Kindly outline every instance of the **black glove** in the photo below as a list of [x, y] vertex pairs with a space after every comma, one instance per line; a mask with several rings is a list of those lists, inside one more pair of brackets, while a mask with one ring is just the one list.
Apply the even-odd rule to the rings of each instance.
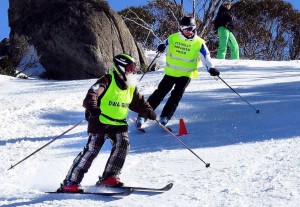
[[101, 112], [100, 109], [101, 108], [96, 107], [98, 108], [95, 108], [91, 109], [90, 114], [93, 116], [99, 116]]
[[215, 68], [211, 68], [207, 71], [209, 72], [211, 76], [219, 76], [220, 74], [220, 72]]
[[164, 44], [160, 44], [157, 49], [160, 53], [163, 53], [166, 48], [166, 45]]
[[89, 121], [90, 113], [88, 110], [85, 110], [85, 118], [88, 122]]
[[86, 108], [85, 113], [85, 118], [88, 122], [91, 117], [95, 117], [99, 116], [101, 112], [100, 109], [101, 108], [96, 108], [92, 109], [91, 111], [88, 111]]
[[151, 120], [156, 120], [157, 116], [155, 112], [151, 109], [148, 109], [147, 112], [147, 118]]

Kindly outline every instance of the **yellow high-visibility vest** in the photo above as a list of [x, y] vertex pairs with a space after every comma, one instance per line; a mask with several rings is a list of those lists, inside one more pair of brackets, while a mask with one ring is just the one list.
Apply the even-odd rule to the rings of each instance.
[[127, 89], [123, 90], [118, 87], [116, 83], [114, 75], [112, 70], [108, 73], [110, 74], [112, 78], [111, 83], [108, 88], [106, 92], [100, 101], [100, 107], [101, 113], [99, 117], [100, 122], [105, 124], [114, 125], [127, 125], [126, 118], [128, 114], [129, 105], [132, 101], [135, 88], [136, 87], [128, 87]]
[[165, 74], [170, 76], [177, 77], [181, 77], [183, 76], [191, 78], [198, 78], [198, 69], [201, 65], [200, 56], [200, 50], [204, 41], [204, 40], [197, 35], [192, 41], [188, 41], [181, 38], [179, 33], [174, 33], [168, 37], [168, 51], [166, 55], [166, 64], [164, 68]]

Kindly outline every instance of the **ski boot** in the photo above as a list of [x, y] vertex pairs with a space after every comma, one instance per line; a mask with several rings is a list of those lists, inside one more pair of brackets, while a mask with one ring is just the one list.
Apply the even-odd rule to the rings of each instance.
[[75, 182], [68, 181], [64, 181], [64, 182], [58, 190], [57, 188], [57, 192], [64, 193], [82, 193], [83, 191], [83, 190], [80, 184], [79, 184]]
[[169, 119], [168, 117], [160, 117], [159, 123], [160, 122], [163, 126], [164, 124], [164, 126], [168, 123]]
[[96, 186], [100, 186], [113, 187], [120, 187], [124, 186], [124, 183], [121, 182], [119, 177], [116, 177], [110, 176], [106, 178], [103, 178], [99, 177], [99, 181], [96, 182]]
[[138, 116], [136, 122], [136, 124], [137, 128], [141, 128], [141, 127], [146, 121], [146, 119], [144, 117]]

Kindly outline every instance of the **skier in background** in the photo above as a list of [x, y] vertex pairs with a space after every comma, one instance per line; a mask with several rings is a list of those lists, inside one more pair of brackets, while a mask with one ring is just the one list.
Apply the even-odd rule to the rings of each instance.
[[217, 58], [220, 59], [225, 59], [227, 50], [227, 44], [230, 48], [231, 52], [231, 59], [239, 59], [239, 47], [235, 37], [232, 32], [234, 28], [234, 16], [230, 10], [231, 8], [231, 1], [229, 0], [223, 0], [222, 4], [219, 9], [216, 17], [214, 23], [219, 39], [219, 44], [217, 52]]
[[126, 54], [119, 54], [113, 58], [114, 67], [109, 73], [101, 77], [89, 90], [83, 102], [83, 105], [88, 113], [86, 113], [88, 122], [88, 140], [82, 152], [80, 152], [73, 162], [62, 185], [58, 190], [60, 192], [67, 192], [76, 193], [82, 190], [80, 184], [85, 174], [98, 154], [106, 139], [110, 139], [112, 146], [111, 154], [107, 162], [103, 173], [96, 184], [114, 187], [123, 186], [123, 184], [120, 180], [119, 175], [123, 166], [130, 147], [128, 133], [128, 125], [126, 119], [128, 113], [128, 109], [141, 114], [146, 117], [152, 120], [156, 120], [156, 115], [151, 106], [137, 90], [136, 85], [139, 82], [134, 74], [136, 65], [134, 59], [130, 56]]
[[[200, 57], [205, 65], [209, 73], [213, 76], [218, 76], [220, 73], [212, 64], [209, 50], [208, 50], [204, 40], [197, 35], [196, 28], [196, 22], [194, 18], [189, 16], [184, 16], [180, 22], [179, 32], [170, 35], [163, 43], [158, 46], [158, 52], [163, 53], [166, 49], [166, 63], [164, 70], [165, 75], [159, 84], [158, 87], [147, 100], [154, 110], [156, 109], [167, 94], [171, 91], [171, 94], [162, 110], [159, 120], [161, 124], [166, 125], [175, 112], [186, 88], [189, 85], [191, 78], [198, 78], [198, 68], [201, 66]], [[139, 114], [136, 123], [137, 127], [140, 128], [147, 118], [141, 114]]]

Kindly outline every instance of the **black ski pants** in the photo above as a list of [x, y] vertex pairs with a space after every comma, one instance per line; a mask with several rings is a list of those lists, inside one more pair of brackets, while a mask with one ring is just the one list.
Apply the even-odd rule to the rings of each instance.
[[[191, 79], [188, 77], [174, 77], [166, 75], [164, 75], [164, 76], [160, 83], [159, 83], [158, 87], [147, 100], [154, 110], [156, 109], [167, 94], [171, 91], [171, 93], [171, 94], [162, 110], [160, 117], [168, 117], [168, 119], [172, 119], [171, 118], [175, 112], [186, 88], [189, 84]], [[172, 92], [171, 90], [173, 88]]]

